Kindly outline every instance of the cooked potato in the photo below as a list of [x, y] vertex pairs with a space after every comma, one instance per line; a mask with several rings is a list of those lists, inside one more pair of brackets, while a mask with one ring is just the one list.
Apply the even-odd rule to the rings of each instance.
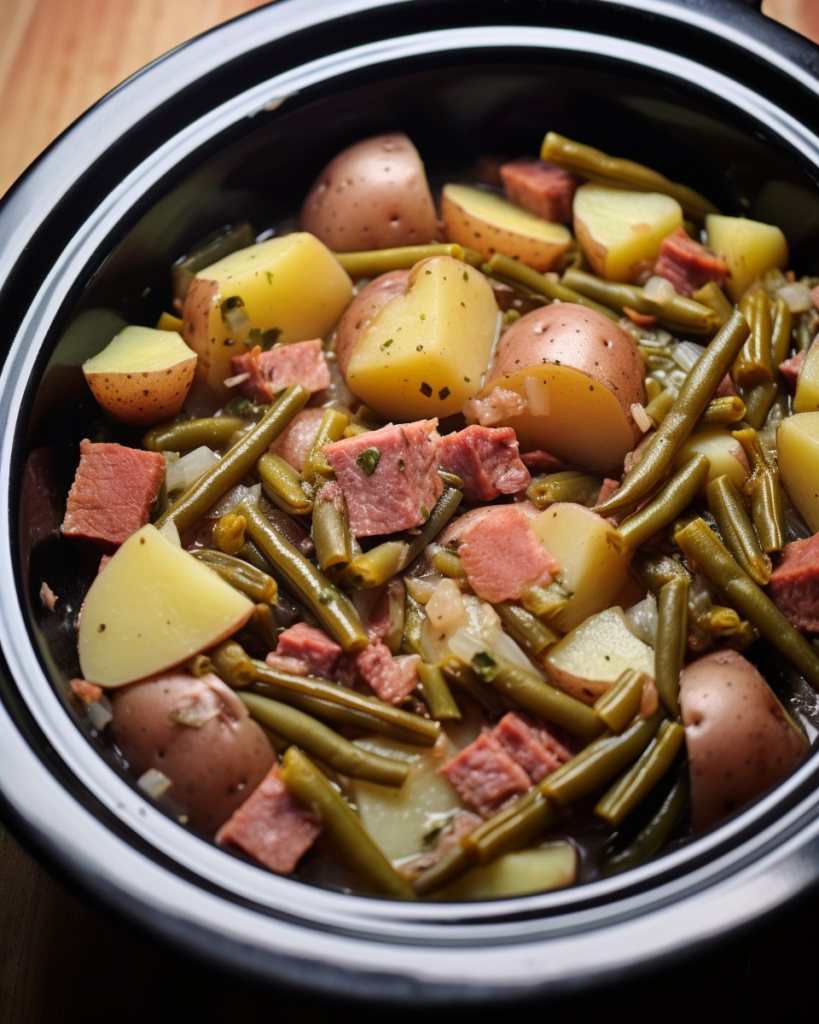
[[629, 282], [634, 280], [657, 260], [662, 240], [683, 224], [683, 210], [675, 199], [661, 193], [639, 192], [590, 183], [581, 186], [576, 192], [573, 209], [575, 234], [583, 251], [597, 274], [608, 279]]
[[711, 652], [683, 669], [680, 685], [680, 701], [690, 767], [692, 822], [695, 830], [706, 828], [747, 803], [792, 769], [808, 750], [807, 740], [796, 728], [764, 679], [751, 663], [733, 650]]
[[137, 776], [151, 769], [162, 772], [172, 783], [167, 795], [185, 811], [191, 825], [212, 835], [247, 798], [262, 780], [274, 763], [275, 755], [261, 728], [250, 718], [245, 707], [232, 690], [213, 674], [196, 678], [181, 672], [132, 684], [112, 694], [113, 719], [110, 726], [112, 738]]
[[128, 325], [102, 351], [84, 363], [82, 369], [89, 386], [99, 404], [113, 421], [136, 426], [150, 426], [172, 418], [182, 406], [192, 383], [198, 358], [176, 332]]
[[445, 223], [447, 240], [477, 250], [487, 259], [497, 253], [516, 259], [540, 272], [549, 271], [571, 244], [572, 236], [566, 227], [545, 220], [520, 208], [501, 196], [469, 186], [450, 184], [444, 186], [441, 201], [441, 215]]
[[563, 611], [556, 617], [554, 625], [566, 633], [579, 625], [589, 616], [606, 608], [625, 585], [628, 578], [627, 571], [633, 552], [618, 554], [610, 541], [616, 530], [611, 523], [584, 506], [570, 503], [554, 503], [530, 524], [535, 533], [560, 566], [559, 580], [572, 595]]
[[527, 410], [510, 418], [507, 424], [514, 427], [523, 452], [543, 449], [570, 463], [604, 475], [621, 475], [624, 456], [635, 447], [642, 435], [630, 409], [633, 403], [646, 404], [644, 365], [633, 339], [608, 317], [578, 305], [562, 303], [532, 311], [519, 319], [502, 334], [493, 365], [489, 371], [480, 397], [487, 397], [496, 386], [515, 392], [527, 403]]
[[633, 634], [620, 607], [612, 607], [588, 618], [551, 648], [546, 658], [547, 671], [557, 684], [569, 694], [588, 704], [592, 704], [628, 669], [634, 669], [654, 678], [654, 650]]
[[575, 881], [577, 872], [577, 853], [572, 843], [566, 840], [531, 849], [505, 854], [486, 866], [473, 869], [457, 881], [442, 889], [436, 894], [439, 899], [463, 901], [472, 900], [509, 898], [553, 890], [570, 885]]
[[725, 259], [728, 265], [725, 288], [732, 301], [737, 302], [753, 282], [767, 271], [774, 268], [786, 269], [789, 258], [788, 244], [781, 229], [775, 226], [747, 219], [711, 214], [706, 217], [705, 223], [708, 246], [718, 255]]
[[806, 354], [799, 373], [793, 403], [793, 413], [813, 412], [819, 410], [819, 346], [813, 345]]
[[444, 417], [460, 411], [465, 401], [477, 393], [494, 343], [499, 315], [491, 287], [480, 272], [449, 256], [436, 256], [417, 263], [406, 277], [406, 288], [399, 291], [403, 272], [397, 271], [376, 279], [364, 289], [338, 325], [337, 356], [348, 386], [359, 397], [387, 419], [408, 421], [421, 418]]
[[777, 455], [782, 484], [788, 496], [813, 532], [819, 532], [819, 489], [816, 484], [819, 479], [819, 412], [807, 412], [794, 415], [783, 420], [777, 431]]
[[95, 578], [85, 598], [79, 632], [79, 658], [84, 678], [105, 687], [117, 687], [161, 672], [229, 637], [250, 618], [255, 605], [203, 564], [162, 535], [149, 524], [129, 537]]
[[253, 332], [273, 332], [277, 341], [286, 344], [323, 337], [334, 326], [352, 296], [352, 281], [328, 249], [311, 234], [294, 233], [266, 241], [232, 253], [198, 273], [188, 292], [183, 313], [185, 342], [198, 354], [197, 377], [217, 392], [225, 393], [224, 380], [232, 375], [231, 356], [246, 351], [245, 343], [252, 347], [255, 340]]
[[700, 497], [705, 497], [707, 484], [722, 475], [727, 475], [739, 490], [746, 482], [749, 472], [749, 466], [741, 446], [727, 429], [710, 428], [692, 433], [680, 448], [674, 463], [675, 470], [680, 470], [692, 458], [701, 453], [708, 457], [710, 464], [708, 475], [699, 492]]
[[302, 229], [313, 234], [333, 251], [348, 252], [428, 243], [439, 234], [435, 209], [420, 156], [409, 138], [402, 133], [389, 133], [360, 141], [339, 153], [324, 169], [314, 183], [302, 207], [300, 221]]

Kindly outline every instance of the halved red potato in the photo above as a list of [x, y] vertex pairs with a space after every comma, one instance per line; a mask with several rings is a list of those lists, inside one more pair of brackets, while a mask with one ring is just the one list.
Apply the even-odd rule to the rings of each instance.
[[578, 465], [604, 475], [620, 476], [625, 455], [632, 450], [643, 435], [630, 409], [634, 403], [646, 404], [644, 365], [633, 339], [613, 321], [591, 309], [569, 303], [557, 303], [524, 315], [502, 334], [493, 366], [489, 370], [480, 398], [487, 397], [496, 386], [516, 393], [526, 402], [526, 410], [508, 419], [508, 425], [514, 427], [523, 452], [543, 449], [572, 465]]

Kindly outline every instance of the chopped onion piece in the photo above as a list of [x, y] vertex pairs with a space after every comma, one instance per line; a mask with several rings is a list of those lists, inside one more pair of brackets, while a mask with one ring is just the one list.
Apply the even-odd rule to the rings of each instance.
[[697, 617], [708, 609], [712, 605], [713, 601], [709, 584], [705, 577], [698, 573], [695, 573], [689, 587], [688, 603], [690, 613], [693, 617]]
[[203, 518], [220, 518], [232, 511], [239, 502], [255, 488], [249, 488], [240, 483], [236, 485], [221, 498], [204, 514]]
[[674, 299], [677, 293], [672, 283], [663, 277], [657, 276], [651, 276], [643, 287], [643, 292], [646, 298], [660, 305], [663, 305]]
[[241, 343], [248, 337], [251, 327], [251, 319], [242, 306], [229, 310], [224, 315], [224, 321], [227, 328], [228, 332], [233, 339]]
[[432, 627], [436, 631], [448, 633], [455, 629], [466, 625], [468, 621], [463, 599], [457, 584], [453, 579], [444, 579], [435, 590], [426, 607], [426, 612]]
[[223, 383], [225, 387], [232, 388], [250, 379], [251, 375], [248, 371], [225, 379]]
[[424, 605], [426, 605], [439, 585], [443, 582], [443, 578], [437, 574], [418, 577], [409, 577], [405, 578], [406, 589], [410, 596], [416, 601]]
[[452, 653], [459, 659], [467, 664], [471, 664], [473, 657], [477, 654], [487, 650], [487, 645], [485, 641], [474, 636], [465, 629], [461, 628], [456, 631], [449, 639], [449, 647]]
[[220, 459], [208, 446], [201, 446], [183, 457], [166, 469], [166, 486], [169, 493], [181, 489], [186, 490]]
[[654, 647], [656, 642], [658, 620], [656, 599], [650, 592], [647, 597], [630, 608], [624, 613], [628, 627], [635, 636]]
[[173, 520], [168, 520], [158, 531], [175, 545], [181, 547], [181, 542], [178, 530]]
[[526, 376], [523, 380], [529, 412], [536, 417], [549, 415], [550, 410], [550, 395], [548, 385], [543, 381], [531, 376]]
[[482, 607], [482, 634], [485, 641], [490, 650], [526, 671], [544, 678], [544, 674], [541, 669], [532, 662], [524, 651], [510, 635], [504, 631], [499, 617], [492, 606], [485, 603]]
[[104, 694], [99, 701], [95, 701], [89, 706], [87, 711], [88, 717], [92, 725], [96, 730], [101, 731], [109, 724], [113, 717], [111, 706]]
[[705, 351], [703, 346], [693, 342], [687, 341], [681, 342], [670, 351], [671, 358], [687, 373], [691, 370]]
[[637, 425], [644, 434], [649, 431], [653, 425], [642, 404], [634, 402], [631, 406], [631, 411], [634, 419]]
[[172, 781], [159, 770], [151, 768], [144, 772], [137, 781], [137, 785], [149, 796], [157, 799], [163, 795], [172, 786]]
[[814, 304], [811, 292], [805, 284], [798, 282], [787, 284], [777, 289], [776, 295], [784, 300], [792, 313], [798, 313], [805, 312], [813, 308]]

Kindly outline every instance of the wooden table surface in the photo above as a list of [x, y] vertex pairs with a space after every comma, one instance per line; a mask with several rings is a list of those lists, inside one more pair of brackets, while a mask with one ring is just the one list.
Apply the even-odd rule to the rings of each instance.
[[[97, 912], [49, 875], [0, 826], [0, 1024], [38, 1024], [47, 1022], [235, 1020], [272, 1014], [276, 1019], [309, 1024], [352, 1017], [350, 1009], [258, 989], [194, 964]], [[161, 53], [225, 20], [263, 4], [250, 0], [0, 0], [0, 196], [46, 145], [110, 88]], [[777, 1020], [801, 1008], [801, 976], [813, 979], [816, 943], [807, 923], [816, 919], [819, 900], [806, 897], [803, 906], [765, 928], [679, 967], [673, 967], [646, 982], [581, 997], [546, 1012], [572, 1012], [576, 1020], [636, 1021], [659, 1011], [664, 1022], [689, 1020], [693, 1013], [703, 1021]], [[766, 0], [767, 13], [819, 35], [819, 0]], [[392, 1021], [417, 1020], [417, 1012], [410, 1008], [388, 1011]], [[356, 1012], [356, 1019], [381, 1019], [383, 1012]], [[450, 1010], [446, 1019], [463, 1016]]]

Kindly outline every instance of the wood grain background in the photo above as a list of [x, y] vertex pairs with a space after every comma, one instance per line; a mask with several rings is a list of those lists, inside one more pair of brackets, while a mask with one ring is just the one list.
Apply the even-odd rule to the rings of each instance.
[[[309, 1024], [352, 1017], [351, 1010], [262, 991], [191, 963], [99, 914], [53, 879], [0, 826], [0, 1024], [95, 1021], [131, 1022], [237, 1020], [271, 1014], [279, 1021]], [[112, 87], [155, 57], [221, 22], [263, 4], [253, 0], [0, 0], [0, 195], [58, 134]], [[798, 959], [815, 945], [794, 943], [808, 913], [815, 921], [819, 903], [815, 899], [774, 926], [722, 948], [717, 958], [707, 955], [636, 986], [553, 1006], [550, 1012], [571, 1013], [577, 1022], [605, 1018], [608, 1024], [638, 1020], [661, 1007], [664, 1021], [689, 1020], [693, 1003], [700, 1021], [744, 1021], [779, 1019], [802, 1004], [798, 979], [800, 968], [813, 977], [813, 959]], [[768, 13], [819, 37], [819, 0], [765, 0]], [[416, 1011], [389, 1009], [390, 1021], [418, 1020]], [[383, 1019], [383, 1012], [355, 1012], [356, 1020]], [[448, 1011], [446, 1020], [463, 1017], [456, 1011]], [[425, 1019], [441, 1019], [438, 1014], [424, 1013]], [[686, 995], [682, 1006], [674, 992]]]

